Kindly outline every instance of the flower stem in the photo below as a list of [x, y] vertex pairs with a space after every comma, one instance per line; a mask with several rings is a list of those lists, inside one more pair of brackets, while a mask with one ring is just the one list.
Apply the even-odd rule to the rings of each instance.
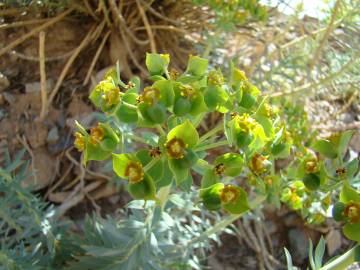
[[[221, 231], [231, 224], [236, 220], [246, 213], [246, 212], [240, 214], [230, 215], [223, 220], [207, 230], [198, 236], [187, 242], [186, 246], [189, 246], [195, 243], [207, 238], [211, 235], [215, 233], [217, 233]], [[250, 203], [250, 209], [254, 209], [258, 206], [266, 199], [265, 196], [258, 196], [251, 202]]]
[[145, 173], [146, 172], [152, 168], [160, 159], [160, 157], [156, 157], [158, 158], [154, 158], [148, 163], [147, 164], [143, 169]]
[[220, 124], [203, 135], [199, 138], [199, 143], [203, 142], [204, 141], [208, 138], [214, 135], [218, 132], [223, 130], [223, 125], [222, 123]]
[[206, 145], [201, 146], [196, 148], [195, 149], [196, 152], [207, 150], [214, 148], [221, 147], [219, 146], [229, 145], [228, 141], [227, 140], [224, 140], [220, 141]]
[[125, 136], [130, 139], [134, 141], [148, 145], [152, 145], [149, 142], [142, 138], [134, 134], [126, 134]]
[[123, 105], [131, 109], [137, 109], [137, 106], [134, 105], [126, 102], [125, 101], [121, 101]]
[[360, 248], [359, 245], [357, 245], [342, 255], [320, 268], [318, 269], [321, 270], [342, 270], [347, 268], [347, 267], [355, 262], [355, 257], [356, 249]]
[[157, 126], [156, 124], [156, 128], [158, 132], [159, 132], [161, 136], [165, 136], [166, 134], [164, 130], [163, 129], [159, 123]]

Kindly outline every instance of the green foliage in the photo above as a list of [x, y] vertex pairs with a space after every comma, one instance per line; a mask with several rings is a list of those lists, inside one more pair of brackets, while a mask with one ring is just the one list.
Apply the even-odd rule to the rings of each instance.
[[212, 0], [208, 1], [200, 0], [193, 0], [194, 4], [204, 6], [209, 6], [214, 13], [216, 18], [214, 24], [219, 27], [225, 30], [233, 30], [236, 26], [245, 24], [245, 23], [253, 21], [264, 21], [267, 17], [267, 12], [266, 8], [257, 1], [250, 1], [234, 0], [230, 1], [220, 0]]
[[[128, 205], [126, 210], [121, 212], [121, 218], [117, 219], [109, 218], [105, 220], [98, 217], [87, 218], [85, 222], [84, 236], [81, 242], [82, 252], [78, 253], [73, 262], [66, 269], [82, 270], [117, 269], [172, 269], [176, 270], [193, 268], [194, 269], [201, 269], [200, 258], [210, 246], [208, 238], [203, 240], [195, 251], [193, 245], [188, 245], [195, 236], [203, 232], [211, 226], [209, 219], [204, 212], [199, 212], [201, 216], [193, 215], [193, 211], [199, 211], [198, 207], [191, 203], [197, 194], [192, 191], [185, 194], [174, 194], [170, 196], [164, 210], [150, 202], [144, 207], [144, 201], [133, 201]], [[219, 216], [208, 214], [212, 219], [219, 220]], [[188, 224], [183, 222], [187, 220]]]
[[[65, 227], [55, 223], [51, 216], [53, 211], [27, 188], [23, 188], [22, 183], [28, 177], [32, 177], [29, 173], [28, 164], [23, 158], [25, 151], [20, 151], [12, 160], [7, 150], [0, 149], [1, 156], [5, 159], [0, 165], [0, 188], [1, 192], [0, 205], [0, 235], [1, 239], [0, 246], [0, 269], [9, 270], [17, 270], [57, 269], [63, 260], [69, 259], [69, 254], [65, 244], [67, 242], [62, 238], [57, 238]], [[65, 248], [62, 247], [63, 242]]]

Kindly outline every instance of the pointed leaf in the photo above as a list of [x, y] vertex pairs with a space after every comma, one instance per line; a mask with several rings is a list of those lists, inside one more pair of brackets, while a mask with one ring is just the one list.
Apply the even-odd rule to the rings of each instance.
[[312, 145], [312, 147], [313, 149], [323, 155], [328, 158], [335, 159], [337, 156], [337, 152], [334, 146], [330, 141], [322, 139], [318, 140]]

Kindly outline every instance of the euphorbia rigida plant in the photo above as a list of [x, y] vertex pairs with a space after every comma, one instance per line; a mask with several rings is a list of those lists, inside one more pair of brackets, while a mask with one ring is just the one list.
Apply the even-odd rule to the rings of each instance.
[[[287, 130], [286, 123], [279, 115], [279, 108], [274, 107], [249, 80], [242, 71], [230, 64], [230, 73], [225, 77], [220, 69], [209, 69], [208, 60], [195, 56], [190, 56], [186, 70], [182, 73], [173, 69], [169, 70], [170, 58], [168, 54], [146, 54], [146, 64], [149, 74], [148, 83], [144, 88], [136, 77], [126, 83], [121, 80], [119, 68], [110, 70], [90, 94], [90, 101], [106, 115], [106, 120], [99, 123], [88, 131], [78, 123], [74, 146], [82, 152], [84, 165], [91, 160], [105, 160], [111, 158], [115, 174], [127, 183], [127, 189], [135, 200], [153, 201], [161, 207], [166, 203], [169, 194], [177, 189], [188, 190], [197, 187], [199, 196], [198, 203], [210, 211], [224, 211], [229, 214], [222, 222], [206, 232], [205, 236], [221, 230], [243, 214], [263, 203], [272, 203], [279, 207], [281, 202], [298, 211], [311, 223], [322, 222], [332, 206], [334, 219], [342, 223], [345, 236], [358, 243], [360, 239], [360, 197], [357, 159], [347, 161], [344, 156], [349, 141], [353, 132], [349, 131], [324, 139], [306, 141], [300, 146], [293, 145], [292, 136]], [[336, 267], [353, 262], [359, 250], [357, 246], [343, 256], [317, 269], [341, 269]], [[221, 116], [216, 125], [204, 132], [200, 132], [206, 124], [207, 115], [216, 112]], [[287, 166], [279, 169], [274, 166], [278, 159], [287, 159]], [[202, 179], [199, 185], [194, 184], [194, 179]], [[129, 142], [138, 142], [135, 147]]]

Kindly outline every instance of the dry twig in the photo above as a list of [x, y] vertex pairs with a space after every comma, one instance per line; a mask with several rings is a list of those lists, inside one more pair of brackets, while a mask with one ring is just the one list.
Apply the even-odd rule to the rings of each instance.
[[7, 23], [0, 25], [0, 30], [4, 30], [6, 29], [20, 27], [29, 25], [38, 24], [50, 20], [46, 18], [44, 19], [37, 19], [21, 21], [9, 23]]
[[45, 23], [40, 26], [33, 29], [33, 30], [17, 39], [12, 42], [8, 45], [1, 49], [0, 50], [0, 56], [1, 56], [12, 49], [20, 44], [29, 38], [48, 27], [63, 19], [64, 18], [74, 10], [74, 8], [71, 8], [53, 18], [49, 20]]
[[76, 58], [80, 53], [85, 46], [90, 42], [91, 37], [93, 33], [94, 27], [92, 27], [87, 34], [80, 44], [76, 49], [65, 65], [56, 83], [56, 84], [51, 92], [48, 102], [48, 106], [50, 106], [58, 91], [69, 69]]
[[39, 35], [39, 57], [40, 61], [39, 63], [40, 73], [41, 103], [42, 101], [40, 115], [39, 117], [42, 122], [47, 112], [47, 97], [46, 80], [45, 59], [45, 32], [41, 31]]
[[84, 86], [88, 84], [89, 80], [90, 80], [91, 74], [102, 51], [106, 42], [109, 37], [111, 33], [111, 31], [108, 31], [103, 38], [103, 39], [96, 52], [91, 63], [87, 73], [85, 79], [83, 83]]
[[136, 0], [137, 5], [141, 16], [145, 27], [148, 35], [149, 36], [151, 51], [152, 53], [156, 53], [156, 46], [153, 33], [149, 23], [148, 19], [144, 10], [139, 1], [140, 0]]

